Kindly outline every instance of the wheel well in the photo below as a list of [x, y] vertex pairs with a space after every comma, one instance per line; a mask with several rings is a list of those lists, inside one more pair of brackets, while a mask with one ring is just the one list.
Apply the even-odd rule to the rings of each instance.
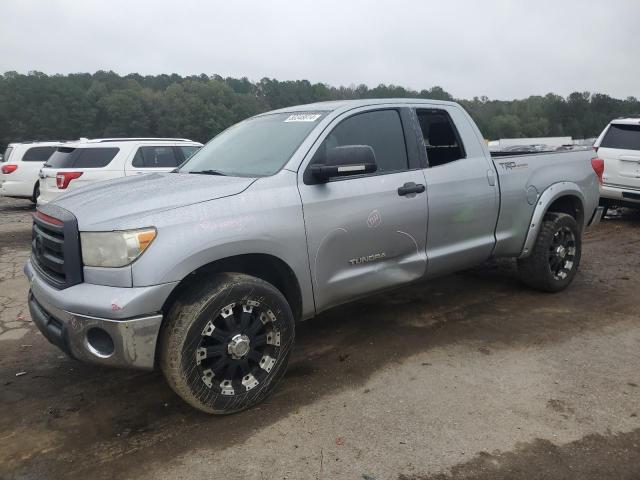
[[257, 277], [271, 284], [281, 292], [291, 307], [295, 320], [300, 320], [302, 313], [302, 297], [300, 287], [294, 272], [285, 262], [274, 256], [266, 254], [244, 254], [214, 261], [197, 269], [182, 279], [167, 299], [163, 307], [163, 312], [166, 314], [172, 304], [192, 282], [197, 282], [199, 278], [221, 272], [243, 273]]
[[546, 211], [548, 212], [564, 213], [572, 216], [576, 221], [580, 229], [582, 229], [584, 225], [584, 211], [581, 200], [577, 197], [572, 195], [568, 195], [556, 198]]

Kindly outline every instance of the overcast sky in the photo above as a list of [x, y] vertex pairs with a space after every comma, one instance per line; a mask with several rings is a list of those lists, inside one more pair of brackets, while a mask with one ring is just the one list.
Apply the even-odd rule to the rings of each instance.
[[619, 98], [640, 95], [640, 0], [581, 1], [577, 0], [485, 0], [481, 1], [445, 0], [360, 0], [247, 0], [243, 1], [191, 0], [0, 0], [0, 72], [38, 70], [47, 73], [93, 72], [102, 69], [125, 73], [217, 74], [258, 80], [266, 76], [280, 80], [303, 79], [336, 85], [392, 83], [419, 90], [439, 85], [459, 99], [485, 95], [491, 98], [508, 99], [553, 92], [565, 95], [573, 91], [603, 92]]

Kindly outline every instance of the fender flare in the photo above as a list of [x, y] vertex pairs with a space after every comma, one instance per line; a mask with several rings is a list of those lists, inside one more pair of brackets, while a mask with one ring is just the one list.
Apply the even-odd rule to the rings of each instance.
[[579, 199], [583, 207], [586, 204], [584, 195], [578, 185], [572, 182], [558, 182], [550, 186], [539, 195], [529, 226], [526, 238], [519, 258], [523, 258], [528, 257], [531, 253], [539, 232], [542, 221], [550, 206], [557, 199], [564, 196], [574, 196]]

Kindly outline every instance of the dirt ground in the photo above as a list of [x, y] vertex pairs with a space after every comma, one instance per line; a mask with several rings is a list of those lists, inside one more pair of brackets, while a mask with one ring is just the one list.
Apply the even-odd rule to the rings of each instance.
[[28, 285], [22, 273], [30, 242], [30, 202], [0, 199], [0, 479], [118, 478], [165, 479], [406, 479], [640, 479], [640, 310], [638, 303], [640, 271], [640, 215], [629, 211], [607, 219], [586, 235], [581, 270], [569, 290], [553, 295], [530, 291], [517, 281], [513, 261], [495, 262], [427, 284], [417, 284], [333, 310], [298, 326], [298, 342], [288, 374], [274, 395], [256, 409], [226, 417], [207, 416], [189, 408], [166, 386], [160, 374], [102, 368], [75, 362], [50, 345], [31, 323], [25, 303]]

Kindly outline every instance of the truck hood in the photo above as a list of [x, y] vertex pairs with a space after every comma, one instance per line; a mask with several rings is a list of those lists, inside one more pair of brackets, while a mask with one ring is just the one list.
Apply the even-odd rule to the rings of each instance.
[[80, 230], [116, 230], [132, 219], [167, 210], [238, 194], [250, 186], [257, 179], [253, 178], [218, 176], [199, 174], [165, 173], [153, 173], [128, 177], [96, 183], [61, 196], [52, 203], [69, 211], [76, 216]]

